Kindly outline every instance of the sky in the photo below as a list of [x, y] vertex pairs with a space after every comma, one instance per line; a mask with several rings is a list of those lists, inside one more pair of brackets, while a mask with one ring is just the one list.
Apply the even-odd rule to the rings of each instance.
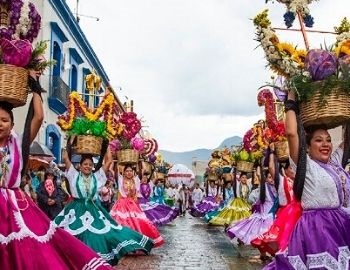
[[[258, 120], [264, 117], [264, 108], [257, 105], [256, 97], [259, 87], [270, 81], [272, 73], [266, 67], [266, 62], [263, 51], [255, 39], [255, 29], [251, 19], [265, 8], [270, 9], [270, 18], [274, 27], [284, 27], [283, 16], [286, 7], [276, 1], [267, 3], [262, 0], [100, 0], [84, 0], [79, 2], [80, 25], [108, 75], [111, 84], [121, 101], [134, 100], [134, 110], [142, 121], [143, 129], [148, 131], [158, 141], [160, 149], [180, 152], [202, 148], [215, 149], [226, 137], [241, 136]], [[332, 31], [350, 11], [350, 0], [323, 0], [310, 4], [311, 15], [316, 19], [313, 29], [328, 31]], [[334, 35], [308, 33], [310, 48], [319, 48], [321, 44], [333, 44], [335, 39]], [[280, 41], [291, 42], [299, 48], [304, 48], [301, 32], [277, 31]], [[77, 0], [66, 0], [71, 9], [75, 13]], [[294, 27], [299, 27], [296, 20]], [[99, 17], [98, 21], [91, 17]]]

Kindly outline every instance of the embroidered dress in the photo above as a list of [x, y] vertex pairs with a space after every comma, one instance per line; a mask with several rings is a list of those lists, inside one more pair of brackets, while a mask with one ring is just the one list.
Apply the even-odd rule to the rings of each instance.
[[218, 209], [207, 212], [203, 218], [207, 223], [214, 217], [218, 215], [229, 203], [234, 200], [234, 197], [233, 188], [225, 188], [225, 200], [221, 201]]
[[112, 269], [112, 267], [92, 250], [67, 232], [57, 227], [32, 201], [26, 194], [19, 189], [21, 177], [20, 172], [22, 168], [21, 149], [21, 140], [13, 133], [7, 144], [7, 153], [3, 152], [0, 162], [1, 173], [0, 190], [0, 269], [33, 270], [43, 269], [48, 270], [73, 270]]
[[267, 252], [273, 255], [279, 250], [283, 251], [287, 246], [291, 234], [294, 228], [296, 223], [300, 217], [302, 212], [301, 204], [293, 198], [293, 182], [288, 179], [287, 177], [283, 177], [282, 183], [279, 187], [279, 202], [281, 206], [277, 212], [276, 217], [271, 227], [268, 231], [256, 238], [251, 241], [251, 245], [256, 248], [257, 248], [262, 252]]
[[147, 236], [153, 240], [155, 247], [157, 247], [163, 244], [164, 240], [155, 226], [147, 217], [140, 207], [136, 200], [137, 191], [136, 186], [135, 179], [124, 179], [121, 175], [118, 180], [119, 192], [119, 197], [110, 212], [111, 217], [115, 220], [121, 225], [126, 226], [143, 234]]
[[[350, 224], [350, 218], [342, 208], [349, 202], [350, 185], [350, 178], [347, 172], [341, 168], [340, 163], [341, 158], [340, 149], [338, 149], [336, 154], [327, 164], [314, 161], [309, 156], [307, 159], [307, 166], [305, 182], [301, 202], [303, 212], [293, 231], [286, 251], [276, 254], [275, 260], [263, 269], [284, 269], [288, 270], [292, 269], [303, 270], [309, 269], [346, 270], [350, 269], [350, 236], [349, 232]], [[295, 165], [291, 160], [291, 165], [296, 169]]]
[[245, 245], [249, 244], [255, 238], [268, 230], [271, 226], [274, 218], [273, 214], [271, 210], [277, 197], [277, 193], [275, 188], [272, 184], [265, 183], [266, 191], [266, 198], [265, 202], [260, 204], [259, 208], [260, 212], [255, 212], [249, 217], [237, 222], [234, 222], [227, 228], [226, 233], [231, 239], [236, 238], [241, 240]]
[[153, 222], [156, 226], [159, 226], [167, 224], [174, 220], [178, 215], [178, 211], [175, 207], [171, 207], [167, 205], [157, 203], [149, 200], [151, 192], [151, 189], [149, 183], [141, 183], [140, 188], [140, 192], [142, 197], [138, 198], [139, 203], [141, 208], [146, 215], [149, 220]]
[[139, 250], [148, 254], [153, 246], [152, 241], [147, 237], [126, 227], [117, 224], [106, 211], [98, 202], [98, 190], [105, 184], [106, 178], [105, 174], [102, 168], [98, 171], [86, 178], [71, 165], [66, 175], [70, 185], [73, 199], [55, 219], [56, 224], [75, 236], [96, 251], [103, 258], [112, 264], [116, 264], [119, 259], [126, 254]]
[[207, 197], [203, 198], [202, 202], [197, 205], [192, 206], [190, 210], [190, 214], [195, 217], [203, 217], [204, 215], [210, 211], [217, 210], [219, 207], [220, 203], [217, 199], [217, 186], [213, 187], [209, 186], [208, 188], [208, 192]]
[[232, 222], [240, 220], [249, 217], [251, 214], [251, 205], [247, 202], [247, 198], [249, 194], [249, 186], [245, 184], [240, 184], [238, 188], [239, 192], [239, 196], [238, 197], [234, 199], [215, 216], [209, 221], [209, 224], [216, 225], [220, 225], [222, 226], [231, 224]]

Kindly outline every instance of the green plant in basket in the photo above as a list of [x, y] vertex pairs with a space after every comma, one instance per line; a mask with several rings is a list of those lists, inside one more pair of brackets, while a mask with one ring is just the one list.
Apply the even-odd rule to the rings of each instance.
[[91, 135], [97, 137], [108, 138], [108, 134], [106, 130], [107, 125], [105, 121], [97, 120], [89, 120], [84, 117], [80, 117], [82, 118], [77, 118], [73, 120], [72, 128], [68, 131], [68, 135], [70, 136], [75, 135]]

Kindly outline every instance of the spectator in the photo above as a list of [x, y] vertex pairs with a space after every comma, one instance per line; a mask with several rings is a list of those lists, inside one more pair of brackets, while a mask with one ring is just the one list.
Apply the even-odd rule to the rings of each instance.
[[52, 170], [48, 170], [44, 176], [45, 180], [40, 185], [39, 189], [37, 193], [38, 204], [42, 211], [45, 212], [48, 217], [52, 220], [56, 217], [63, 208], [64, 194], [61, 188], [57, 185], [55, 176]]

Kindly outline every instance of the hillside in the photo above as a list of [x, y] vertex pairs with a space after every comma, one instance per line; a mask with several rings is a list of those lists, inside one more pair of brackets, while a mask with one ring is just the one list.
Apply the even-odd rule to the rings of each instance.
[[[192, 162], [195, 161], [207, 161], [210, 159], [210, 155], [214, 149], [197, 149], [195, 150], [183, 152], [173, 152], [165, 150], [159, 150], [159, 151], [162, 155], [164, 160], [169, 163], [172, 164], [182, 163], [183, 164], [190, 168], [192, 167]], [[226, 138], [222, 143], [221, 142], [217, 148], [230, 147], [234, 145], [240, 144], [242, 140], [242, 138], [238, 136], [232, 136], [234, 137]]]

